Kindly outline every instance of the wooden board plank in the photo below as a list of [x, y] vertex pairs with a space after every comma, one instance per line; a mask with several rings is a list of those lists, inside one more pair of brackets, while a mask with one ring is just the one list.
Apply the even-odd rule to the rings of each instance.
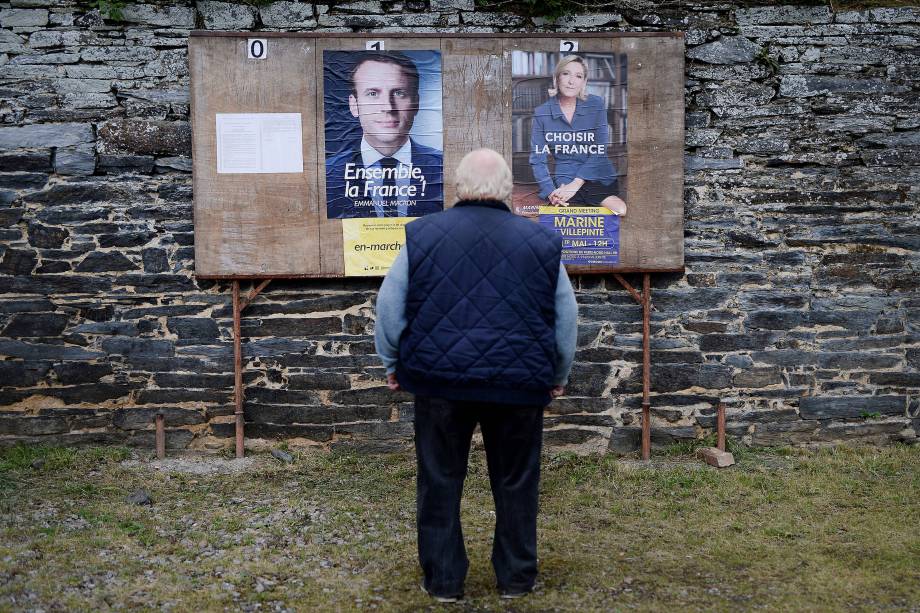
[[503, 54], [502, 41], [493, 39], [456, 39], [446, 38], [442, 40], [444, 128], [445, 139], [444, 154], [444, 173], [445, 207], [452, 206], [457, 199], [453, 179], [456, 169], [464, 155], [477, 148], [486, 147], [504, 153], [505, 147], [502, 129], [496, 129], [505, 125], [503, 75]]
[[631, 37], [615, 40], [616, 46], [628, 57], [628, 81], [629, 115], [628, 124], [629, 209], [626, 222], [627, 260], [621, 260], [624, 265], [639, 268], [683, 268], [683, 155], [684, 133], [684, 43], [682, 38], [653, 38]]
[[[191, 91], [193, 138], [196, 272], [203, 275], [226, 275], [270, 273], [281, 274], [311, 273], [311, 263], [318, 258], [317, 227], [308, 210], [315, 201], [315, 155], [313, 114], [312, 69], [303, 70], [310, 56], [304, 40], [272, 39], [268, 57], [263, 60], [247, 60], [245, 38], [197, 38], [190, 41]], [[218, 174], [216, 160], [216, 113], [302, 113], [304, 173], [252, 174]]]

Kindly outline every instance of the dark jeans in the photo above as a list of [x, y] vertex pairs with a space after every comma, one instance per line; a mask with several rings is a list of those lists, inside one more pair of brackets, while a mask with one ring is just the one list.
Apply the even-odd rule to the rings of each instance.
[[461, 596], [469, 564], [464, 547], [460, 516], [460, 502], [467, 469], [471, 438], [476, 425], [480, 425], [486, 451], [490, 481], [496, 510], [496, 521], [492, 555], [499, 591], [518, 592], [532, 590], [537, 573], [536, 527], [543, 417], [543, 408], [450, 401], [418, 395], [415, 400], [415, 440], [418, 465], [417, 492], [417, 519], [419, 558], [424, 574], [424, 586], [429, 593], [440, 596]]

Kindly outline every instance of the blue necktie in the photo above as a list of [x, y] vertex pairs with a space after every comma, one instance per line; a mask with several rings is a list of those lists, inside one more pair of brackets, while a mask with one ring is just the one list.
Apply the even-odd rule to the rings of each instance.
[[[393, 193], [393, 188], [396, 184], [395, 174], [394, 170], [399, 162], [394, 157], [384, 157], [379, 161], [384, 172], [383, 184], [384, 188], [384, 193], [389, 194]], [[383, 198], [383, 217], [394, 217], [398, 216], [397, 198], [394, 196], [387, 196]]]

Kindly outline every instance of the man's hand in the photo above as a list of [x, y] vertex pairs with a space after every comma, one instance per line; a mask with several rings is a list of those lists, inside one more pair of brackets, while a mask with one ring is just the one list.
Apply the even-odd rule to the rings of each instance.
[[550, 392], [552, 398], [557, 398], [563, 395], [565, 391], [564, 386], [557, 385], [552, 388]]
[[395, 373], [387, 374], [387, 384], [388, 388], [392, 391], [398, 391], [401, 389], [396, 377]]

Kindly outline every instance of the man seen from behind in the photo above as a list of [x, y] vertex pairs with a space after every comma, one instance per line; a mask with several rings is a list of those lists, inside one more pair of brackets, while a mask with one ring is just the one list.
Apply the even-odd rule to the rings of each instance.
[[512, 176], [503, 158], [493, 150], [479, 149], [465, 156], [455, 174], [459, 200], [452, 209], [413, 221], [406, 226], [406, 242], [381, 287], [377, 302], [376, 346], [386, 368], [390, 390], [405, 389], [415, 395], [415, 437], [417, 461], [417, 522], [419, 559], [424, 574], [422, 589], [440, 601], [460, 600], [468, 567], [460, 521], [460, 502], [474, 428], [479, 424], [485, 448], [496, 514], [492, 559], [500, 594], [507, 598], [522, 596], [533, 590], [537, 572], [536, 525], [544, 406], [564, 391], [574, 355], [577, 330], [577, 307], [572, 287], [561, 261], [561, 239], [552, 231], [512, 213], [505, 203], [511, 196]]

